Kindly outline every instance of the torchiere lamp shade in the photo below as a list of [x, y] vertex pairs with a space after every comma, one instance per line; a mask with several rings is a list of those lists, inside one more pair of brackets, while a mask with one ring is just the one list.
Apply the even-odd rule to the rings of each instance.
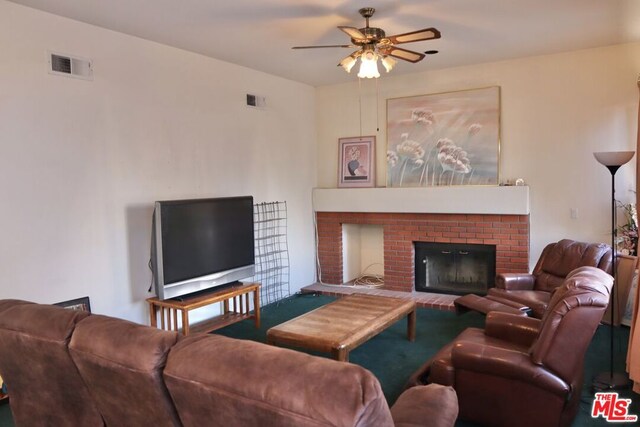
[[594, 156], [598, 162], [607, 167], [612, 166], [621, 166], [625, 164], [630, 161], [633, 157], [635, 153], [634, 151], [616, 151], [612, 152], [593, 152]]

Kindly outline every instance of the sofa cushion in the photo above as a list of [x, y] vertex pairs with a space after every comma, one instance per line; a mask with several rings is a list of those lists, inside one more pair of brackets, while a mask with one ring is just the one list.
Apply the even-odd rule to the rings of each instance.
[[69, 353], [68, 344], [75, 327], [79, 321], [89, 316], [87, 312], [68, 310], [56, 306], [35, 304], [16, 300], [2, 300], [0, 304], [0, 373], [8, 385], [11, 402], [11, 408], [15, 425], [36, 426], [103, 426], [103, 421]]
[[391, 409], [392, 416], [396, 427], [423, 427], [427, 425], [430, 427], [449, 427], [454, 425], [458, 414], [458, 404], [456, 393], [452, 387], [445, 386], [437, 384], [428, 384], [430, 385], [412, 387], [403, 393], [398, 399]]
[[393, 426], [391, 415], [377, 379], [368, 371], [356, 365], [312, 356], [299, 352], [250, 341], [240, 340], [214, 335], [201, 335], [186, 337], [171, 349], [164, 373], [165, 381], [185, 426], [227, 426], [231, 425], [252, 426]]
[[177, 333], [140, 325], [124, 320], [98, 315], [94, 315], [78, 323], [70, 344], [71, 355], [77, 366], [107, 424], [111, 426], [139, 425], [172, 426], [180, 425], [176, 411], [162, 378], [162, 373], [169, 350], [177, 341]]

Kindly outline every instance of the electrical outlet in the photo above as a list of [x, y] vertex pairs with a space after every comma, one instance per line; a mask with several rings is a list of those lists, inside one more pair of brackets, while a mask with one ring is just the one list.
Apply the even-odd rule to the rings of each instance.
[[570, 211], [570, 215], [571, 219], [578, 219], [578, 209], [576, 208], [571, 208]]

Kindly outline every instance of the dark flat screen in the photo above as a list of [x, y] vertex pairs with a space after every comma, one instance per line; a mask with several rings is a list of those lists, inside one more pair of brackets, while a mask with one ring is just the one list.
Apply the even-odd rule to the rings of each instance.
[[160, 201], [164, 283], [171, 283], [254, 264], [253, 197], [239, 197], [161, 202]]

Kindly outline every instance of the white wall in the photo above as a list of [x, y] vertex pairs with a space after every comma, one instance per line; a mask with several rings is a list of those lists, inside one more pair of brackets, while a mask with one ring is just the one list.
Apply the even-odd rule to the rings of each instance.
[[362, 232], [360, 237], [361, 241], [361, 257], [360, 262], [362, 274], [366, 273], [368, 275], [384, 275], [384, 239], [383, 226], [377, 225], [362, 225]]
[[361, 275], [361, 255], [362, 251], [361, 238], [361, 226], [357, 224], [343, 224], [342, 229], [343, 261], [343, 272], [342, 276], [344, 282], [348, 282], [357, 278]]
[[[407, 96], [475, 88], [497, 85], [501, 87], [502, 110], [501, 161], [501, 180], [524, 178], [530, 187], [531, 217], [531, 268], [546, 244], [561, 238], [610, 242], [610, 173], [593, 158], [593, 151], [635, 150], [638, 103], [637, 75], [640, 70], [640, 43], [491, 63], [406, 75], [383, 74], [379, 81], [379, 98], [376, 104], [375, 82], [362, 81], [362, 134], [377, 136], [377, 186], [384, 186], [386, 179], [386, 99]], [[336, 173], [338, 154], [338, 138], [359, 135], [358, 83], [355, 75], [353, 83], [322, 87], [317, 89], [318, 139], [318, 182], [320, 187], [336, 187]], [[635, 189], [635, 160], [620, 170], [616, 176], [618, 200], [631, 201], [636, 197], [628, 190]], [[578, 219], [570, 219], [571, 208], [578, 208]], [[406, 63], [400, 63], [397, 67], [411, 67]]]
[[[316, 183], [315, 91], [312, 87], [173, 48], [30, 9], [0, 0], [0, 201], [0, 233], [3, 243], [0, 250], [0, 298], [18, 298], [41, 302], [55, 302], [89, 295], [93, 311], [148, 323], [145, 300], [151, 276], [148, 267], [152, 205], [155, 200], [253, 194], [255, 201], [287, 201], [292, 293], [314, 281], [314, 244], [310, 190]], [[50, 75], [45, 70], [45, 50], [92, 58], [95, 78], [92, 82]], [[268, 107], [264, 112], [245, 107], [245, 93], [266, 95]]]

